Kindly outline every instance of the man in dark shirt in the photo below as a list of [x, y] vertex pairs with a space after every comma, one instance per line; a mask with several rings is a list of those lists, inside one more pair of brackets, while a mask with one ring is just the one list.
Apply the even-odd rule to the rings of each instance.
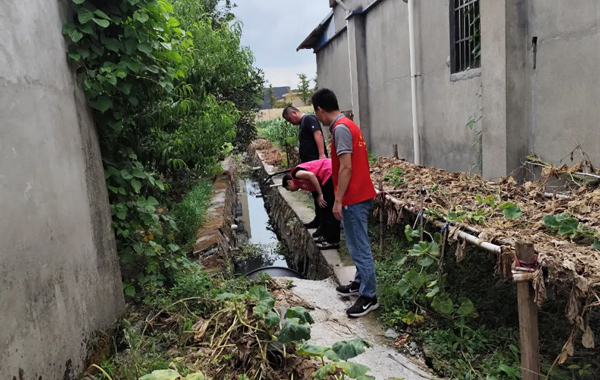
[[[314, 115], [305, 114], [295, 107], [289, 106], [283, 110], [283, 118], [292, 124], [299, 126], [299, 151], [301, 163], [324, 159], [328, 157], [320, 122], [317, 119]], [[320, 208], [318, 204], [318, 194], [315, 192], [312, 193], [315, 205], [316, 215], [314, 220], [304, 225], [308, 228], [318, 228], [320, 224]], [[322, 236], [322, 232], [318, 230], [313, 236], [317, 237]]]

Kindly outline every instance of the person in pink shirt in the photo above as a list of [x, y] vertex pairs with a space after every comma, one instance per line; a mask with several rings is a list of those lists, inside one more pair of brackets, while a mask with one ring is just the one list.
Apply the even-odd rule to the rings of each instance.
[[321, 207], [321, 218], [319, 227], [323, 233], [322, 237], [317, 238], [317, 246], [321, 249], [335, 249], [339, 248], [340, 236], [340, 221], [334, 217], [333, 211], [333, 207], [335, 200], [334, 188], [332, 178], [332, 164], [331, 159], [322, 159], [303, 163], [293, 168], [290, 173], [286, 174], [282, 181], [282, 186], [290, 191], [297, 191], [301, 189], [306, 191], [318, 193], [317, 200], [318, 207]]

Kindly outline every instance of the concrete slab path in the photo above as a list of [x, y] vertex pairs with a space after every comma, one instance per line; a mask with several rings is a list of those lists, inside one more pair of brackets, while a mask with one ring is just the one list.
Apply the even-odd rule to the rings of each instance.
[[421, 380], [433, 378], [426, 370], [398, 352], [394, 347], [394, 340], [386, 338], [380, 324], [372, 315], [358, 319], [349, 319], [345, 312], [354, 299], [345, 300], [339, 296], [335, 290], [336, 284], [332, 279], [317, 281], [293, 279], [280, 279], [282, 286], [289, 280], [293, 281], [294, 286], [290, 291], [301, 299], [308, 305], [315, 308], [309, 312], [315, 321], [311, 329], [312, 338], [308, 343], [320, 346], [331, 347], [335, 342], [350, 340], [358, 337], [363, 339], [373, 346], [365, 351], [366, 352], [350, 361], [365, 365], [371, 368], [369, 375], [373, 376], [378, 380], [403, 379], [408, 380]]

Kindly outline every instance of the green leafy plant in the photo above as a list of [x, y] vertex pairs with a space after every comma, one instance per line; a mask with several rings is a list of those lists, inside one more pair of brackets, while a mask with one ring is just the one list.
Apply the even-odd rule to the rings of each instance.
[[579, 221], [568, 214], [562, 213], [564, 214], [552, 215], [546, 215], [542, 219], [546, 227], [550, 230], [560, 235], [564, 235], [571, 239], [575, 239], [579, 237], [593, 237], [595, 232], [585, 229]]
[[490, 195], [483, 197], [480, 195], [476, 195], [476, 200], [481, 204], [489, 206], [491, 209], [490, 217], [495, 215], [496, 210], [501, 210], [505, 217], [511, 219], [519, 219], [523, 214], [519, 207], [515, 203], [509, 202], [504, 203], [500, 204], [495, 197]]
[[[366, 374], [371, 370], [365, 366], [347, 361], [365, 352], [365, 349], [371, 346], [364, 340], [358, 338], [348, 341], [336, 342], [332, 347], [323, 347], [305, 344], [298, 348], [297, 353], [304, 356], [318, 358], [321, 362], [321, 368], [314, 373], [315, 379], [329, 379], [331, 375], [336, 379], [345, 379], [347, 378], [361, 380], [367, 380], [376, 379]], [[330, 361], [328, 364], [325, 359]]]
[[392, 167], [389, 171], [384, 177], [384, 181], [389, 181], [391, 186], [399, 186], [406, 183], [406, 179], [404, 178], [405, 172], [403, 169], [396, 167]]
[[169, 211], [167, 194], [172, 180], [184, 175], [212, 174], [217, 163], [230, 152], [236, 134], [254, 136], [254, 118], [262, 92], [262, 73], [252, 67], [253, 58], [249, 50], [241, 47], [241, 26], [233, 21], [230, 2], [221, 7], [213, 1], [177, 0], [171, 2], [164, 0], [69, 0], [74, 22], [64, 25], [63, 33], [70, 43], [67, 57], [77, 72], [77, 80], [94, 112], [93, 116], [98, 127], [107, 184], [118, 248], [122, 261], [125, 293], [131, 297], [151, 283], [161, 286], [172, 284], [175, 273], [190, 266], [180, 246], [188, 243]]
[[257, 123], [258, 135], [271, 141], [276, 146], [283, 149], [286, 145], [294, 147], [298, 145], [298, 127], [289, 123], [282, 118], [278, 118], [270, 121], [262, 121]]

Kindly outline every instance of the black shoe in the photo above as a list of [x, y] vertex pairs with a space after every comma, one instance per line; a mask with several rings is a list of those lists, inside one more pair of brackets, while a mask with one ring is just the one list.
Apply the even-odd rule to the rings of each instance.
[[318, 228], [320, 224], [321, 223], [317, 220], [315, 219], [308, 223], [306, 223], [305, 222], [304, 227], [311, 229], [309, 228]]
[[337, 287], [336, 290], [338, 294], [345, 297], [353, 295], [358, 295], [360, 287], [360, 283], [354, 282], [354, 281], [347, 285], [342, 285]]
[[323, 236], [323, 233], [320, 227], [312, 234], [313, 239], [314, 238], [318, 238]]
[[363, 296], [360, 296], [352, 307], [351, 307], [346, 311], [348, 316], [355, 318], [361, 317], [366, 315], [370, 312], [375, 310], [380, 306], [376, 297], [371, 298]]

